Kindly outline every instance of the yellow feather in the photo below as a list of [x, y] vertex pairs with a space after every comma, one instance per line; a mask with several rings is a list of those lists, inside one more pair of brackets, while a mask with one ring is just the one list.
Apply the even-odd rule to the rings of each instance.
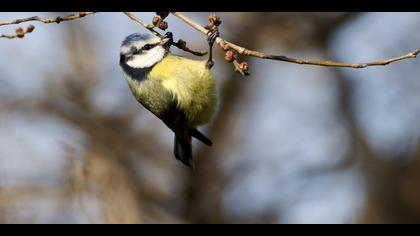
[[190, 126], [192, 127], [209, 122], [216, 108], [217, 102], [217, 96], [213, 76], [210, 71], [206, 66], [206, 62], [204, 61], [193, 60], [170, 54], [161, 61], [155, 65], [149, 74], [148, 79], [151, 80], [157, 80], [161, 83], [163, 87], [170, 91], [176, 98], [178, 102], [178, 107], [186, 113]]

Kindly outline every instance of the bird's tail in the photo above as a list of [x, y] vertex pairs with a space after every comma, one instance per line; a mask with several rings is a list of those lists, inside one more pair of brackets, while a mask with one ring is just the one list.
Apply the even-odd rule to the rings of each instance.
[[193, 168], [194, 168], [193, 160], [192, 159], [192, 152], [191, 135], [187, 140], [179, 138], [175, 134], [174, 145], [174, 153], [175, 157], [187, 166]]
[[189, 134], [190, 132], [190, 136], [191, 135], [205, 144], [209, 146], [212, 146], [212, 141], [208, 138], [195, 128], [191, 128]]
[[192, 137], [196, 138], [205, 144], [209, 146], [213, 145], [212, 144], [212, 141], [205, 136], [195, 128], [190, 128], [192, 129], [178, 129], [178, 132], [175, 133], [174, 144], [174, 153], [175, 157], [187, 166], [193, 168], [194, 170], [194, 166], [192, 154]]

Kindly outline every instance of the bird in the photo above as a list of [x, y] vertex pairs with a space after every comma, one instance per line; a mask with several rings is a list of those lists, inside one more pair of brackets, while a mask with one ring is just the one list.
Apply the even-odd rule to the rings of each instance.
[[163, 122], [174, 134], [174, 140], [173, 153], [175, 158], [194, 170], [194, 165], [192, 153], [192, 136], [208, 146], [212, 146], [212, 141], [198, 130], [197, 127], [210, 122], [215, 114], [218, 104], [218, 96], [214, 77], [211, 70], [214, 64], [212, 57], [212, 47], [219, 34], [216, 30], [208, 35], [208, 40], [210, 51], [208, 60], [195, 60], [174, 54], [169, 50], [173, 40], [171, 31], [162, 36], [148, 33], [134, 33], [127, 36], [123, 41], [120, 48], [120, 65], [125, 79], [133, 95], [138, 102]]

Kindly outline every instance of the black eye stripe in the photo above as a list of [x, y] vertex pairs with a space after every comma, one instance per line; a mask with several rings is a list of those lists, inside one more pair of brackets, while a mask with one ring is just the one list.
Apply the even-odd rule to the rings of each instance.
[[132, 46], [130, 49], [132, 55], [136, 55], [140, 54], [144, 51], [147, 51], [153, 48], [158, 45], [160, 44], [158, 43], [154, 43], [156, 44], [145, 44], [142, 48], [138, 49], [136, 47]]
[[153, 44], [145, 44], [142, 48], [142, 50], [149, 50], [153, 48], [159, 44], [160, 43], [157, 43]]

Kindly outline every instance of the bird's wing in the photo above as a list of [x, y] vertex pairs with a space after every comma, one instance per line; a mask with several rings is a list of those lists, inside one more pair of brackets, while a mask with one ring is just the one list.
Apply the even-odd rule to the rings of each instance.
[[168, 55], [159, 63], [153, 68], [149, 75], [149, 79], [159, 81], [165, 89], [171, 92], [177, 99], [179, 108], [183, 110], [186, 114], [189, 122], [189, 125], [194, 127], [208, 122], [214, 112], [217, 102], [217, 95], [213, 78], [209, 70], [205, 68], [205, 63], [202, 61], [192, 60], [172, 55]]

